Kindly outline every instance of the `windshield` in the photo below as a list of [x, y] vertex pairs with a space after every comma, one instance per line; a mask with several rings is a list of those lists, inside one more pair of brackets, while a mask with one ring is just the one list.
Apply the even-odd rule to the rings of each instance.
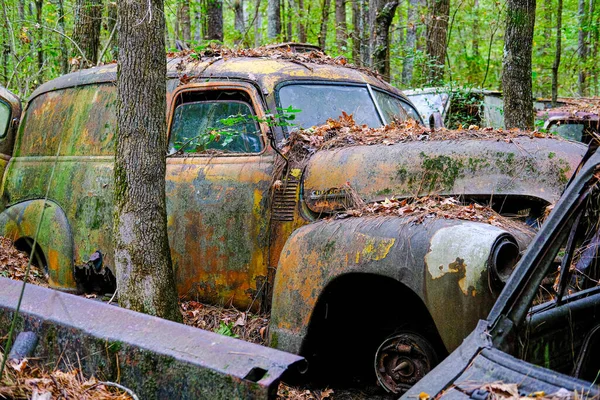
[[357, 124], [365, 124], [370, 127], [380, 127], [382, 123], [367, 88], [362, 86], [350, 86], [319, 84], [295, 84], [283, 86], [279, 91], [280, 108], [285, 108], [291, 107], [300, 110], [296, 115], [294, 122], [299, 128], [307, 128], [326, 123], [329, 118], [337, 118], [344, 112], [352, 114]]

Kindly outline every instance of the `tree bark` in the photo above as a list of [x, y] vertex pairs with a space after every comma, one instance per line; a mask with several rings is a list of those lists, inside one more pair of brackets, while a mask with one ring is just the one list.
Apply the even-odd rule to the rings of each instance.
[[578, 41], [578, 53], [580, 64], [578, 78], [578, 92], [579, 96], [587, 96], [587, 62], [588, 48], [586, 39], [587, 37], [587, 29], [586, 22], [587, 24], [586, 0], [579, 0], [578, 5], [578, 20], [579, 24]]
[[168, 242], [165, 191], [166, 151], [166, 99], [165, 24], [163, 9], [163, 0], [118, 0], [119, 42], [118, 72], [117, 77], [118, 107], [117, 111], [118, 127], [115, 161], [115, 200], [114, 239], [115, 263], [120, 305], [133, 310], [181, 322]]
[[552, 68], [552, 105], [556, 106], [557, 99], [558, 93], [558, 72], [560, 64], [561, 58], [561, 38], [562, 20], [563, 0], [558, 0], [557, 12], [556, 39], [556, 48], [554, 62]]
[[338, 48], [338, 52], [342, 52], [346, 50], [347, 42], [347, 35], [346, 12], [346, 0], [335, 0], [336, 35], [336, 43]]
[[37, 51], [37, 62], [38, 66], [39, 78], [42, 82], [44, 80], [43, 75], [44, 58], [43, 45], [43, 31], [41, 28], [43, 21], [42, 22], [43, 0], [35, 0], [36, 14], [36, 22], [39, 27], [37, 34], [37, 45], [36, 43]]
[[178, 8], [177, 12], [178, 16], [178, 22], [181, 33], [180, 39], [182, 39], [185, 43], [189, 45], [191, 41], [191, 26], [190, 5], [189, 0], [179, 0]]
[[118, 34], [115, 28], [117, 21], [117, 4], [110, 1], [107, 4], [108, 11], [107, 9], [107, 26], [109, 35], [115, 30], [111, 40], [109, 44], [108, 44], [111, 56], [113, 60], [116, 60], [118, 56]]
[[405, 49], [406, 53], [404, 59], [401, 80], [402, 84], [411, 87], [414, 65], [414, 59], [416, 48], [416, 39], [417, 15], [419, 3], [419, 0], [408, 0], [407, 19], [407, 29]]
[[[73, 39], [81, 49], [91, 66], [97, 63], [98, 52], [100, 44], [100, 34], [102, 15], [102, 0], [76, 0], [74, 12], [74, 18]], [[80, 55], [76, 49], [73, 54], [76, 57]]]
[[205, 39], [210, 40], [215, 40], [223, 42], [223, 8], [222, 10], [223, 0], [208, 0], [207, 3], [206, 9], [207, 29]]
[[305, 19], [304, 0], [297, 0], [298, 13], [297, 18], [297, 26], [298, 38], [298, 42], [305, 43], [307, 40], [305, 23]]
[[429, 66], [427, 78], [430, 84], [439, 84], [443, 79], [447, 48], [447, 38], [449, 15], [449, 10], [450, 0], [430, 0], [430, 5], [429, 14], [427, 22], [427, 34], [426, 53], [428, 57]]
[[507, 0], [506, 22], [502, 82], [504, 94], [504, 119], [506, 128], [532, 129], [534, 121], [532, 86], [532, 49], [535, 18], [535, 0]]
[[374, 28], [371, 36], [371, 67], [383, 75], [385, 79], [389, 81], [390, 75], [389, 52], [389, 29], [393, 19], [398, 4], [397, 0], [387, 1], [389, 0], [372, 0], [369, 4], [369, 8], [371, 15], [371, 26]]
[[281, 13], [280, 0], [268, 0], [267, 16], [268, 20], [267, 22], [268, 26], [267, 32], [267, 36], [269, 40], [273, 40], [278, 38], [281, 34]]
[[254, 23], [254, 36], [255, 44], [254, 42], [255, 47], [259, 47], [261, 45], [262, 39], [262, 33], [260, 28], [262, 25], [262, 14], [260, 11], [261, 0], [257, 0], [256, 3]]
[[473, 14], [473, 18], [472, 33], [473, 34], [472, 41], [472, 55], [476, 63], [477, 63], [480, 56], [479, 44], [480, 34], [479, 5], [479, 0], [474, 0]]
[[234, 14], [234, 28], [236, 31], [236, 36], [235, 43], [237, 44], [241, 43], [243, 34], [245, 30], [244, 4], [242, 0], [234, 0], [233, 4]]
[[351, 39], [352, 37], [352, 59], [353, 63], [357, 65], [361, 65], [361, 55], [360, 57], [361, 49], [362, 33], [361, 24], [362, 20], [361, 13], [360, 2], [355, 0], [351, 2], [352, 4], [352, 17], [353, 29]]
[[319, 46], [323, 51], [327, 51], [326, 50], [327, 27], [328, 23], [330, 10], [331, 0], [323, 0], [322, 11], [322, 16], [319, 36], [318, 41], [319, 39]]

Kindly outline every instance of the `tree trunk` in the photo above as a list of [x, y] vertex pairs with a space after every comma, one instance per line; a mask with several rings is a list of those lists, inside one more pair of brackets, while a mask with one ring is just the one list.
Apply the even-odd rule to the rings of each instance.
[[201, 42], [202, 36], [202, 20], [201, 16], [200, 11], [195, 11], [194, 15], [194, 19], [196, 27], [194, 34], [194, 40], [197, 44]]
[[429, 14], [427, 22], [427, 34], [426, 53], [428, 57], [429, 66], [427, 80], [432, 84], [438, 84], [443, 80], [444, 70], [447, 48], [447, 38], [449, 15], [449, 10], [450, 0], [430, 0], [430, 5]]
[[305, 13], [304, 6], [304, 0], [297, 0], [298, 11], [297, 20], [297, 22], [298, 42], [304, 43], [307, 41], [306, 32], [305, 21], [304, 17]]
[[322, 16], [319, 36], [318, 41], [319, 39], [319, 46], [323, 51], [327, 51], [326, 50], [327, 27], [328, 23], [330, 10], [331, 0], [323, 0], [322, 12]]
[[558, 72], [560, 64], [561, 54], [561, 38], [562, 20], [563, 0], [558, 0], [557, 14], [556, 37], [556, 46], [555, 57], [554, 62], [552, 68], [552, 104], [555, 108], [556, 105], [558, 92]]
[[178, 22], [181, 33], [180, 39], [182, 39], [188, 46], [191, 41], [191, 28], [190, 5], [189, 0], [179, 0], [178, 9], [177, 11], [178, 15]]
[[370, 26], [374, 27], [371, 39], [371, 67], [383, 75], [385, 79], [389, 81], [390, 75], [389, 52], [389, 29], [393, 19], [398, 4], [397, 0], [387, 1], [389, 0], [371, 0], [369, 7], [370, 13], [372, 13]]
[[479, 45], [480, 33], [479, 7], [479, 0], [474, 0], [473, 14], [473, 18], [472, 33], [473, 34], [472, 41], [472, 55], [475, 62], [477, 64], [480, 57]]
[[120, 305], [133, 310], [181, 322], [168, 242], [165, 191], [166, 156], [167, 151], [165, 110], [166, 104], [165, 21], [163, 10], [163, 0], [118, 0], [119, 49], [117, 83], [118, 99], [118, 129], [115, 160], [115, 200], [114, 239], [115, 263]]
[[43, 49], [43, 31], [41, 27], [43, 22], [42, 20], [43, 0], [35, 0], [36, 14], [36, 22], [39, 27], [37, 34], [37, 45], [36, 43], [37, 51], [37, 60], [39, 77], [40, 81], [43, 81], [44, 54]]
[[406, 53], [404, 58], [401, 81], [403, 85], [411, 87], [414, 65], [414, 58], [416, 50], [416, 34], [419, 0], [408, 0], [407, 21], [407, 29], [405, 49]]
[[354, 0], [360, 2], [362, 11], [361, 27], [362, 33], [361, 47], [361, 51], [362, 65], [367, 67], [371, 65], [371, 23], [371, 14], [369, 6], [369, 0]]
[[[285, 16], [286, 24], [285, 37], [285, 41], [287, 42], [291, 42], [292, 40], [293, 33], [292, 16], [292, 11], [293, 9], [292, 4], [292, 0], [288, 0], [287, 3], [287, 11], [282, 12]], [[285, 4], [285, 0], [283, 0], [283, 4]]]
[[281, 34], [281, 13], [280, 0], [268, 0], [267, 17], [268, 19], [267, 24], [268, 22], [267, 36], [269, 40], [274, 40], [278, 38]]
[[208, 0], [207, 3], [206, 9], [207, 29], [205, 39], [210, 40], [215, 40], [223, 42], [223, 10], [222, 8], [223, 0]]
[[[100, 32], [102, 16], [102, 0], [76, 0], [74, 12], [74, 18], [73, 39], [78, 45], [82, 51], [90, 66], [97, 64], [97, 60], [100, 41]], [[74, 50], [74, 56], [76, 57], [80, 55], [78, 51]]]
[[242, 40], [242, 35], [244, 34], [245, 28], [244, 5], [243, 0], [234, 0], [233, 4], [234, 14], [234, 28], [237, 32], [235, 42], [236, 44], [240, 44]]
[[586, 70], [587, 66], [587, 48], [586, 37], [587, 29], [586, 24], [587, 20], [586, 5], [586, 0], [579, 0], [578, 5], [578, 20], [579, 24], [578, 41], [578, 53], [580, 64], [578, 78], [578, 92], [579, 96], [586, 96], [587, 92], [587, 74]]
[[534, 121], [532, 86], [532, 48], [535, 17], [535, 0], [507, 0], [505, 40], [502, 79], [504, 95], [504, 120], [506, 128], [532, 129]]
[[361, 46], [362, 34], [361, 23], [362, 19], [361, 14], [360, 1], [355, 0], [351, 2], [352, 4], [352, 21], [353, 25], [352, 38], [352, 59], [353, 63], [357, 65], [361, 65], [361, 59], [360, 55], [361, 51]]
[[256, 3], [254, 23], [254, 36], [255, 44], [254, 42], [255, 47], [259, 47], [261, 45], [262, 39], [262, 33], [261, 29], [262, 23], [262, 14], [260, 11], [261, 0], [257, 0]]
[[116, 60], [118, 56], [118, 34], [116, 30], [117, 14], [117, 3], [110, 1], [107, 4], [107, 13], [108, 17], [107, 22], [107, 27], [110, 36], [112, 33], [112, 38], [109, 44], [108, 44], [111, 56], [113, 60]]
[[335, 0], [335, 7], [336, 29], [336, 43], [338, 48], [338, 52], [342, 52], [346, 50], [347, 42], [347, 34], [346, 13], [345, 0]]

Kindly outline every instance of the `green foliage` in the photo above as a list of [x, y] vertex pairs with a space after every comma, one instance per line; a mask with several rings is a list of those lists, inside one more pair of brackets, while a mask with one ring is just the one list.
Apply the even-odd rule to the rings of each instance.
[[234, 333], [233, 330], [234, 325], [233, 322], [227, 323], [227, 324], [220, 320], [220, 324], [216, 331], [216, 333], [226, 336], [232, 337], [234, 338], [238, 338], [239, 336]]
[[[415, 20], [408, 21], [409, 1], [399, 3], [390, 31], [390, 60], [392, 84], [402, 88], [442, 85], [446, 82], [461, 86], [501, 90], [501, 78], [505, 21], [505, 2], [496, 0], [451, 0], [448, 39], [448, 55], [445, 65], [444, 82], [430, 82], [429, 71], [431, 62], [425, 53], [427, 9], [420, 5], [415, 12]], [[25, 99], [40, 83], [55, 78], [81, 61], [76, 57], [72, 58], [74, 46], [68, 38], [72, 37], [75, 0], [42, 1], [42, 13], [38, 22], [34, 3], [21, 0], [0, 0], [0, 43], [2, 50], [0, 57], [0, 83]], [[578, 72], [583, 71], [588, 75], [589, 95], [597, 95], [600, 88], [598, 77], [600, 65], [598, 54], [600, 30], [600, 10], [598, 6], [582, 20], [578, 16], [578, 0], [564, 0], [562, 43], [563, 48], [559, 79], [559, 96], [571, 96], [578, 92]], [[537, 1], [532, 73], [535, 97], [550, 97], [551, 68], [554, 57], [556, 12], [555, 1]], [[266, 1], [243, 0], [245, 27], [241, 30], [235, 28], [233, 2], [223, 2], [224, 45], [252, 46], [268, 44], [267, 31]], [[282, 32], [278, 41], [299, 41], [298, 24], [303, 24], [307, 43], [318, 44], [324, 3], [320, 0], [303, 0], [303, 10], [298, 9], [299, 2], [284, 2], [282, 12]], [[331, 1], [327, 15], [326, 52], [333, 56], [344, 56], [354, 64], [352, 49], [357, 37], [354, 28], [353, 10], [354, 2], [346, 2], [347, 39], [338, 46], [336, 39], [335, 2]], [[205, 1], [190, 0], [191, 34], [190, 48], [201, 51], [209, 46], [210, 42], [203, 39], [207, 26]], [[175, 39], [182, 40], [182, 28], [177, 16], [182, 0], [165, 0], [165, 9], [167, 28], [167, 50], [175, 51]], [[106, 48], [101, 63], [111, 62], [117, 57], [113, 47], [109, 42], [111, 18], [105, 6], [101, 34], [101, 49]], [[578, 37], [581, 31], [585, 34], [589, 50], [585, 61], [578, 56]], [[402, 84], [402, 70], [411, 57], [414, 63], [411, 81]], [[410, 49], [406, 42], [408, 33], [413, 27], [416, 32], [416, 46]], [[105, 5], [115, 6], [114, 0], [106, 0]], [[359, 2], [357, 7], [364, 7], [367, 2]], [[371, 29], [367, 26], [364, 30], [368, 36]]]

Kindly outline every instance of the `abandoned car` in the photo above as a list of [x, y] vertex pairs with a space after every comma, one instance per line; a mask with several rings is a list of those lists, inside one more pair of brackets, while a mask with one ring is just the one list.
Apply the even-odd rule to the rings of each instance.
[[485, 321], [480, 321], [475, 329], [457, 350], [408, 392], [404, 397], [457, 398], [491, 399], [502, 390], [513, 398], [541, 395], [547, 398], [599, 398], [598, 377], [600, 366], [600, 266], [599, 262], [600, 224], [600, 152], [591, 156], [571, 183], [518, 265]]
[[[312, 62], [309, 55], [282, 54], [277, 57], [187, 57], [168, 61], [167, 110], [169, 145], [166, 178], [169, 239], [178, 291], [181, 296], [242, 309], [271, 310], [269, 338], [272, 347], [307, 356], [312, 368], [345, 377], [364, 376], [397, 393], [413, 384], [456, 347], [490, 309], [520, 254], [529, 242], [534, 223], [559, 196], [586, 149], [578, 143], [526, 136], [507, 139], [426, 140], [428, 135], [413, 141], [348, 146], [309, 153], [301, 169], [280, 155], [293, 129], [318, 125], [347, 112], [358, 124], [375, 127], [397, 120], [420, 119], [413, 105], [397, 90], [369, 72], [331, 62]], [[114, 137], [116, 128], [116, 65], [108, 65], [66, 75], [40, 86], [28, 101], [16, 135], [15, 147], [5, 172], [1, 196], [6, 209], [0, 214], [0, 233], [27, 249], [46, 204], [35, 256], [47, 268], [51, 288], [74, 292], [85, 283], [77, 272], [84, 270], [87, 277], [98, 271], [108, 277], [113, 266], [112, 243]], [[458, 196], [466, 202], [479, 201], [516, 220], [503, 228], [484, 221], [467, 221], [457, 218], [430, 218], [419, 224], [408, 217], [359, 215], [336, 219], [353, 193], [367, 203], [427, 195]], [[202, 140], [231, 119], [238, 121], [225, 140]], [[295, 114], [282, 119], [296, 125], [269, 123], [273, 115]], [[11, 143], [15, 125], [11, 122], [2, 142]], [[17, 116], [13, 99], [5, 95], [3, 104], [13, 106], [11, 121]], [[108, 285], [98, 290], [115, 290]], [[398, 354], [398, 346], [408, 351]]]

